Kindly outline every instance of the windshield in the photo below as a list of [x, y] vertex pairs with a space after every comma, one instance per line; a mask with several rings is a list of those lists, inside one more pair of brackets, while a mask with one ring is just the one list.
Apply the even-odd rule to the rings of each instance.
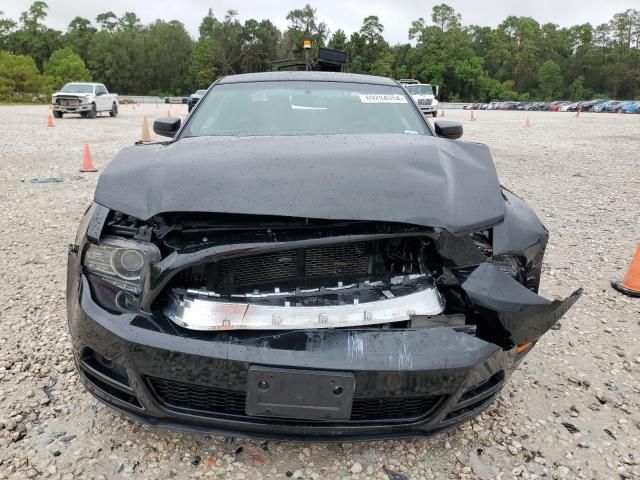
[[64, 85], [60, 92], [71, 93], [93, 93], [94, 85], [79, 84], [75, 84], [71, 83]]
[[433, 95], [432, 85], [414, 85], [412, 86], [407, 86], [406, 88], [408, 92], [412, 95]]
[[182, 136], [228, 136], [358, 134], [388, 133], [409, 134], [430, 134], [418, 112], [400, 87], [392, 86], [341, 82], [301, 81], [282, 81], [276, 82], [233, 83], [216, 85], [204, 99], [182, 132]]

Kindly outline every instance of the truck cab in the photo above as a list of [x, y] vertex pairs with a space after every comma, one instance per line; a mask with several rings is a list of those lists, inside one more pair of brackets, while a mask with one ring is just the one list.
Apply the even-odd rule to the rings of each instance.
[[401, 79], [399, 81], [416, 102], [423, 114], [428, 115], [437, 116], [438, 106], [438, 101], [435, 97], [438, 95], [439, 87], [435, 85], [427, 84], [423, 84], [416, 80], [410, 79]]

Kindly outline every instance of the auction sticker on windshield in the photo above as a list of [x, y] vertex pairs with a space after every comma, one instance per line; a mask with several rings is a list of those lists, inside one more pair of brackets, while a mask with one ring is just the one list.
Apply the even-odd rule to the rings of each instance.
[[360, 94], [359, 96], [362, 103], [407, 103], [406, 99], [403, 95], [395, 94]]

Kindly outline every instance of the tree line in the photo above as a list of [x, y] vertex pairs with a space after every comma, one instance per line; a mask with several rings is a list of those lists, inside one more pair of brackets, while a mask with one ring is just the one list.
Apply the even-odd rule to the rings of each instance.
[[187, 94], [198, 88], [205, 88], [218, 77], [231, 74], [271, 70], [274, 59], [304, 59], [303, 40], [310, 38], [315, 49], [322, 46], [346, 51], [348, 55], [347, 71], [399, 78], [415, 78], [423, 82], [441, 85], [441, 100], [458, 101], [524, 100], [612, 98], [631, 99], [640, 98], [640, 11], [631, 9], [614, 15], [609, 22], [594, 26], [588, 23], [563, 28], [553, 23], [541, 24], [531, 17], [509, 16], [495, 28], [475, 25], [463, 25], [461, 15], [445, 3], [434, 6], [428, 19], [418, 18], [409, 25], [407, 43], [392, 45], [384, 38], [384, 24], [374, 15], [365, 17], [359, 30], [348, 35], [341, 28], [332, 33], [309, 4], [287, 13], [288, 27], [282, 32], [269, 19], [240, 21], [236, 10], [228, 10], [223, 18], [216, 18], [211, 11], [201, 21], [197, 40], [191, 37], [181, 22], [159, 20], [144, 26], [133, 11], [119, 17], [110, 11], [100, 14], [93, 20], [75, 16], [64, 33], [46, 26], [48, 4], [37, 0], [17, 19], [8, 18], [0, 10], [0, 99], [29, 94], [48, 93], [69, 81], [91, 80], [105, 83], [110, 90], [124, 94]]

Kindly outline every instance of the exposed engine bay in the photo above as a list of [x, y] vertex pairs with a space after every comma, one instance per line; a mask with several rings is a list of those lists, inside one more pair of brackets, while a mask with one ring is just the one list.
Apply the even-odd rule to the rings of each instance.
[[[473, 334], [508, 348], [517, 342], [530, 340], [526, 327], [517, 324], [508, 329], [502, 320], [534, 306], [550, 314], [546, 323], [552, 325], [568, 306], [550, 302], [537, 295], [544, 245], [533, 246], [519, 255], [494, 255], [493, 246], [494, 229], [454, 236], [445, 230], [387, 222], [345, 221], [247, 215], [186, 213], [157, 215], [146, 222], [113, 211], [104, 220], [103, 241], [125, 237], [152, 242], [158, 250], [158, 260], [146, 277], [142, 296], [129, 291], [113, 305], [126, 311], [139, 308], [160, 312], [180, 327], [190, 330], [283, 330], [361, 327], [390, 328], [423, 328], [447, 326]], [[510, 298], [500, 299], [499, 291], [509, 291]], [[485, 296], [493, 297], [498, 295], [489, 306]], [[505, 303], [521, 304], [516, 308]]]

